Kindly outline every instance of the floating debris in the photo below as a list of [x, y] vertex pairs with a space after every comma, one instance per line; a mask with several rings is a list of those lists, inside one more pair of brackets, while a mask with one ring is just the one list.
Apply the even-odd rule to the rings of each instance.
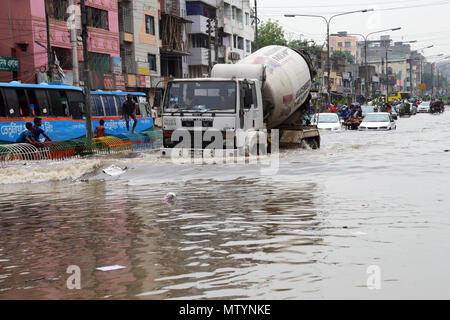
[[96, 270], [103, 271], [110, 271], [122, 269], [127, 268], [124, 266], [118, 265], [114, 265], [112, 266], [108, 266], [96, 268]]

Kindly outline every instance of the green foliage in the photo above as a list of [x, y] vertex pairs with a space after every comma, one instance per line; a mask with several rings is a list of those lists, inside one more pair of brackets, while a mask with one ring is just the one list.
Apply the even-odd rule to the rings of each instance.
[[331, 59], [335, 60], [338, 59], [345, 59], [349, 64], [353, 64], [354, 62], [354, 58], [351, 54], [350, 52], [344, 51], [334, 51], [331, 55]]
[[284, 46], [288, 44], [284, 36], [284, 32], [283, 28], [279, 25], [278, 21], [273, 21], [270, 19], [266, 22], [262, 22], [258, 29], [258, 43], [260, 48], [271, 45], [280, 45]]

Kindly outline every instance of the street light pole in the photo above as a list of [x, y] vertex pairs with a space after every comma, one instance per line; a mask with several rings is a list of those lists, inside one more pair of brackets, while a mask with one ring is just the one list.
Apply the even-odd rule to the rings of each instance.
[[296, 14], [286, 14], [283, 16], [288, 17], [294, 17], [298, 16], [311, 17], [316, 17], [324, 19], [327, 25], [327, 78], [328, 76], [327, 84], [327, 88], [328, 104], [331, 105], [331, 96], [330, 69], [330, 35], [329, 28], [331, 20], [336, 17], [339, 16], [355, 13], [359, 13], [359, 12], [363, 13], [371, 11], [374, 11], [374, 9], [365, 9], [361, 10], [358, 10], [347, 12], [342, 13], [334, 15], [327, 19], [323, 16], [318, 15]]
[[390, 31], [396, 31], [401, 29], [401, 27], [395, 27], [397, 28], [386, 29], [370, 33], [365, 36], [363, 34], [355, 33], [349, 33], [346, 35], [358, 35], [364, 38], [364, 53], [365, 59], [364, 63], [365, 75], [365, 94], [367, 100], [369, 96], [369, 88], [371, 87], [368, 82], [372, 83], [369, 80], [368, 72], [367, 51], [368, 37], [373, 34], [385, 32]]

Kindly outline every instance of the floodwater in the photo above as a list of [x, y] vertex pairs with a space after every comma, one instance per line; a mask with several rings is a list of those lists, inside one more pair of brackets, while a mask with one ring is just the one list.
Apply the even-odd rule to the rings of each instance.
[[[42, 164], [22, 163], [0, 169], [0, 299], [339, 299], [450, 298], [450, 151], [450, 111], [440, 115], [422, 114], [397, 120], [397, 130], [390, 132], [357, 132], [323, 133], [321, 150], [282, 151], [277, 170], [267, 171], [264, 164], [207, 164], [173, 163], [154, 154], [139, 154], [132, 158], [109, 157]], [[68, 266], [79, 266], [81, 289], [69, 289], [67, 283], [72, 274], [67, 272]], [[112, 177], [101, 171], [112, 163], [126, 169], [124, 174]], [[176, 203], [168, 204], [163, 199], [168, 192], [177, 193]], [[124, 266], [119, 270], [100, 271], [95, 268], [115, 265]]]

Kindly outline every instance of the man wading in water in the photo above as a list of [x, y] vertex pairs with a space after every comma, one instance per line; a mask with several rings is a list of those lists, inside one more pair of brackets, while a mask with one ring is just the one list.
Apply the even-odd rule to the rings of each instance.
[[137, 124], [136, 111], [136, 104], [133, 100], [131, 95], [127, 95], [127, 100], [123, 103], [122, 108], [122, 113], [123, 117], [126, 121], [127, 133], [129, 133], [129, 118], [132, 118], [134, 121], [133, 126], [132, 133], [135, 133], [135, 129]]

